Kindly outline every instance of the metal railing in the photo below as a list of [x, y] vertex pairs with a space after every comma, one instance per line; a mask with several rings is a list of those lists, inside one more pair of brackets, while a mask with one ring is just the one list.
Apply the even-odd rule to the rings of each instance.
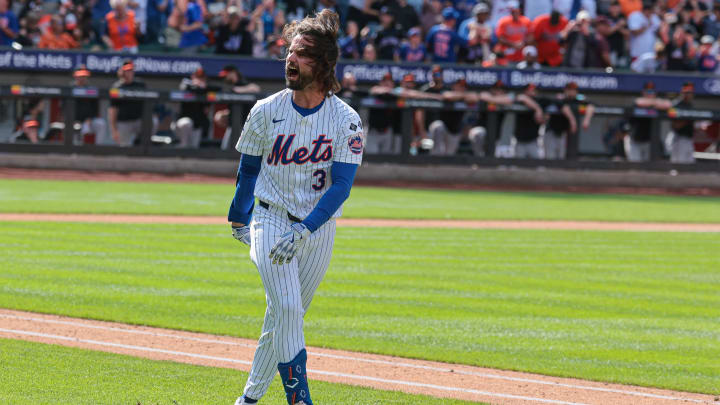
[[[463, 102], [447, 102], [400, 98], [391, 101], [370, 97], [347, 100], [358, 108], [375, 108], [396, 110], [403, 129], [401, 134], [402, 146], [399, 154], [365, 154], [365, 161], [415, 164], [544, 167], [553, 167], [573, 169], [646, 170], [720, 171], [720, 161], [703, 161], [692, 164], [672, 164], [664, 159], [660, 121], [674, 119], [720, 121], [720, 111], [697, 109], [671, 109], [667, 111], [630, 107], [595, 106], [595, 116], [653, 118], [651, 129], [651, 162], [630, 162], [612, 161], [582, 156], [578, 149], [578, 136], [568, 136], [567, 158], [563, 160], [549, 160], [502, 158], [495, 157], [500, 114], [528, 111], [524, 105], [515, 104], [506, 106], [480, 103], [474, 105]], [[181, 157], [238, 159], [238, 154], [234, 149], [204, 148], [191, 149], [164, 146], [153, 142], [152, 125], [152, 110], [155, 103], [201, 102], [211, 104], [227, 104], [232, 111], [230, 126], [232, 132], [230, 145], [234, 145], [240, 135], [244, 118], [259, 95], [214, 92], [200, 93], [180, 91], [169, 91], [112, 89], [8, 85], [0, 87], [0, 98], [38, 98], [62, 100], [63, 133], [62, 142], [32, 144], [24, 143], [0, 143], [0, 152], [146, 156], [161, 157]], [[487, 130], [484, 147], [486, 157], [470, 156], [442, 156], [420, 155], [414, 156], [410, 154], [412, 119], [412, 111], [419, 108], [430, 110], [447, 110], [487, 113], [487, 121], [483, 123]], [[124, 147], [109, 145], [76, 145], [74, 141], [76, 100], [84, 98], [115, 100], [123, 99], [140, 101], [143, 105], [141, 136], [134, 146]], [[584, 108], [572, 109], [578, 118], [584, 113]]]

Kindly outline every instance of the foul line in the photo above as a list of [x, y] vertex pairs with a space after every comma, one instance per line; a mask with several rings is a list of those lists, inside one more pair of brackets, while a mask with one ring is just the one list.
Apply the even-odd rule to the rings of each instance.
[[[501, 380], [563, 387], [574, 389], [613, 393], [658, 399], [699, 403], [709, 403], [705, 401], [688, 398], [684, 398], [641, 392], [608, 388], [587, 386], [524, 378], [483, 373], [446, 368], [375, 359], [371, 359], [315, 352], [309, 349], [308, 353], [316, 356], [344, 360], [386, 365], [404, 368], [420, 369], [439, 372], [466, 375]], [[243, 347], [255, 349], [258, 345], [212, 339], [208, 339], [164, 333], [129, 329], [124, 328], [86, 324], [79, 322], [66, 321], [4, 314], [0, 314], [0, 318], [8, 318], [54, 324], [58, 324], [95, 329], [161, 337], [166, 337], [183, 340]], [[326, 372], [316, 370], [319, 375]], [[379, 379], [377, 381], [391, 381]], [[358, 378], [350, 376], [347, 378]], [[370, 379], [375, 377], [366, 377]], [[336, 375], [332, 373], [328, 375]]]
[[[368, 376], [355, 375], [311, 369], [307, 372], [336, 377], [340, 377], [352, 379], [418, 387], [434, 389], [445, 391], [469, 393], [486, 396], [505, 398], [518, 399], [529, 401], [554, 404], [567, 405], [587, 405], [587, 404], [528, 397], [501, 393], [497, 393], [453, 387], [440, 386], [436, 385], [398, 380], [384, 379]], [[181, 356], [249, 365], [253, 364], [248, 361], [183, 352], [132, 345], [128, 345], [115, 343], [84, 339], [27, 331], [0, 328], [0, 332], [38, 337], [66, 341], [86, 343], [95, 345], [158, 353], [168, 354]]]
[[[624, 222], [583, 221], [563, 220], [554, 221], [546, 220], [472, 220], [404, 219], [338, 218], [337, 225], [345, 227], [376, 227], [474, 229], [563, 230], [608, 231], [665, 232], [708, 232], [715, 233], [720, 232], [720, 223], [688, 223]], [[35, 221], [68, 222], [142, 224], [186, 224], [203, 225], [222, 224], [227, 225], [227, 218], [212, 216], [152, 215], [116, 214], [58, 214], [36, 213], [0, 213], [0, 221]]]

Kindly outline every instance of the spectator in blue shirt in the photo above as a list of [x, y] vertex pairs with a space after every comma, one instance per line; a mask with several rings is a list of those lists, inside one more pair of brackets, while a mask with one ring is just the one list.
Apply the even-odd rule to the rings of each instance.
[[198, 51], [200, 47], [206, 43], [207, 39], [203, 31], [203, 13], [201, 7], [197, 4], [196, 0], [189, 0], [187, 4], [187, 8], [184, 14], [184, 21], [180, 27], [182, 33], [179, 45], [183, 53], [194, 53]]
[[94, 37], [94, 42], [98, 44], [103, 45], [102, 35], [104, 35], [105, 25], [105, 18], [108, 13], [112, 11], [109, 0], [95, 0], [92, 6], [91, 11], [91, 23], [93, 31]]
[[395, 57], [395, 62], [425, 62], [427, 55], [426, 47], [422, 43], [420, 29], [416, 27], [409, 30], [408, 34], [409, 38], [409, 41], [404, 41], [396, 52]]
[[340, 51], [340, 59], [358, 59], [360, 54], [358, 35], [358, 26], [355, 21], [349, 20], [345, 29], [346, 35], [338, 40], [338, 43]]
[[10, 46], [19, 33], [19, 24], [16, 16], [9, 8], [8, 0], [0, 0], [0, 45], [6, 46]]
[[428, 51], [432, 58], [432, 62], [456, 62], [457, 58], [456, 47], [465, 46], [466, 42], [455, 32], [455, 27], [458, 16], [456, 11], [450, 7], [446, 7], [442, 12], [443, 22], [431, 28], [427, 36], [426, 40]]
[[171, 0], [147, 0], [146, 19], [147, 25], [145, 42], [152, 44], [157, 43], [161, 34], [164, 30], [166, 28], [167, 20], [173, 5]]

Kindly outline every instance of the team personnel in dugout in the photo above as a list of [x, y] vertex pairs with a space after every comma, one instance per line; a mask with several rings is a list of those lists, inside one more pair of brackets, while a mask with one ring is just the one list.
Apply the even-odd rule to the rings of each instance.
[[576, 93], [577, 83], [571, 82], [566, 85], [562, 95], [546, 100], [545, 105], [546, 121], [547, 121], [543, 138], [544, 155], [545, 159], [564, 159], [566, 155], [566, 148], [568, 136], [576, 136], [578, 127], [576, 118], [572, 108], [573, 91]]
[[426, 38], [427, 48], [433, 62], [457, 62], [457, 51], [460, 46], [466, 46], [467, 44], [457, 33], [455, 29], [458, 16], [457, 12], [451, 7], [446, 7], [442, 12], [443, 22], [434, 26], [430, 29]]
[[517, 96], [517, 101], [529, 110], [517, 113], [515, 120], [516, 121], [514, 135], [512, 143], [515, 158], [529, 158], [540, 159], [539, 133], [540, 127], [544, 122], [544, 112], [537, 99], [537, 95], [536, 86], [532, 83], [527, 85], [523, 92]]
[[517, 63], [523, 60], [522, 50], [528, 42], [531, 37], [530, 33], [531, 23], [529, 19], [520, 13], [519, 2], [513, 2], [509, 5], [511, 14], [502, 18], [499, 20], [495, 31], [498, 42], [495, 48], [495, 52], [502, 52], [507, 59], [511, 62]]
[[[693, 138], [694, 134], [694, 120], [687, 120], [678, 119], [671, 122], [672, 131], [668, 135], [666, 142], [667, 150], [670, 151], [670, 159], [672, 163], [693, 163], [695, 160], [693, 155], [695, 150]], [[682, 86], [680, 97], [673, 102], [673, 107], [681, 109], [693, 109], [694, 87], [693, 82], [687, 82]]]
[[[259, 93], [261, 89], [256, 83], [250, 83], [245, 80], [241, 72], [233, 65], [226, 65], [219, 73], [219, 77], [223, 79], [225, 84], [223, 91], [239, 94]], [[221, 149], [225, 150], [229, 147], [232, 136], [232, 130], [231, 126], [232, 118], [232, 109], [226, 108], [216, 111], [213, 118], [215, 125], [226, 129], [221, 144]]]
[[[634, 162], [642, 162], [650, 160], [651, 148], [651, 143], [652, 123], [655, 118], [647, 117], [634, 117], [629, 120], [632, 128], [630, 136], [625, 137], [624, 142], [625, 149], [628, 160]], [[657, 97], [654, 83], [650, 81], [645, 83], [640, 97], [633, 100], [636, 107], [660, 110], [666, 110], [672, 107], [672, 102], [667, 99]]]
[[[180, 103], [179, 119], [175, 122], [175, 133], [179, 140], [179, 147], [199, 148], [201, 140], [207, 136], [210, 126], [209, 113], [210, 115], [210, 104], [206, 102], [198, 101], [192, 102], [184, 102]], [[189, 78], [184, 78], [180, 84], [180, 90], [195, 93], [205, 100], [207, 92], [212, 91], [219, 91], [220, 87], [209, 86], [207, 82], [207, 76], [202, 68], [198, 68]]]
[[[112, 99], [108, 114], [112, 139], [118, 146], [132, 146], [141, 132], [141, 120], [143, 112], [143, 102], [138, 100], [116, 99]], [[125, 60], [123, 64], [118, 71], [119, 80], [113, 85], [113, 89], [140, 90], [145, 88], [145, 83], [135, 80], [134, 63], [130, 60]]]
[[110, 4], [113, 10], [107, 14], [105, 18], [105, 27], [103, 35], [103, 41], [109, 49], [120, 52], [138, 53], [138, 44], [137, 37], [139, 34], [138, 28], [136, 24], [134, 11], [129, 9], [127, 0], [111, 0]]
[[[80, 136], [94, 136], [94, 144], [108, 144], [106, 121], [100, 115], [98, 99], [92, 98], [81, 98], [75, 98], [75, 122], [80, 124]], [[73, 73], [73, 78], [72, 85], [76, 88], [85, 88], [89, 87], [89, 80], [92, 74], [84, 65], [80, 65]]]

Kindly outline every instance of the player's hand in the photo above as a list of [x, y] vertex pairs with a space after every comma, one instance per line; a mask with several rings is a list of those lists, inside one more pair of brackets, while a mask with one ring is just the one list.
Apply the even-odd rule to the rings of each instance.
[[250, 228], [246, 225], [241, 226], [232, 226], [232, 234], [234, 238], [243, 243], [249, 246], [251, 245], [250, 236]]
[[301, 223], [296, 223], [291, 226], [291, 230], [280, 237], [270, 251], [269, 256], [273, 264], [281, 265], [289, 262], [310, 236], [311, 232], [306, 226]]

